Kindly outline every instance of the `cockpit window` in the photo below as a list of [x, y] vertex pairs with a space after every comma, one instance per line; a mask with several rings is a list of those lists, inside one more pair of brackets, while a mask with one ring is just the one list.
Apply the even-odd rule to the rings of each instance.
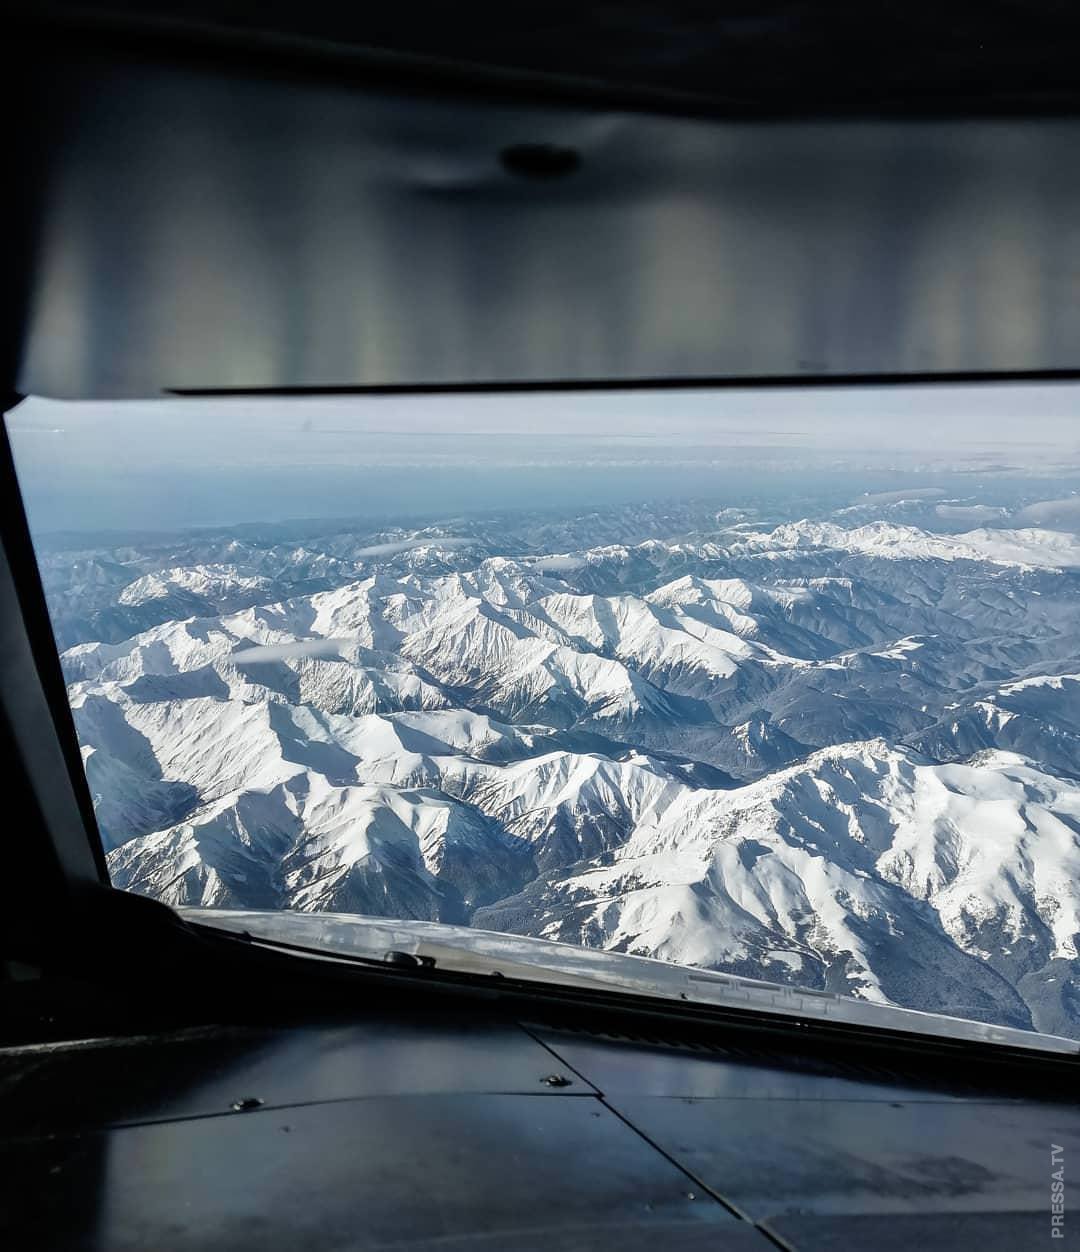
[[547, 939], [1080, 1039], [1080, 391], [1064, 385], [760, 391], [659, 391], [72, 403], [27, 399], [6, 418], [112, 883], [176, 905], [417, 919]]

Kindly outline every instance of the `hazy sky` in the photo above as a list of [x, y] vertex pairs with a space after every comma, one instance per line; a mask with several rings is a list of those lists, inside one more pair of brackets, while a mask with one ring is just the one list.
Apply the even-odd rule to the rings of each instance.
[[740, 477], [848, 469], [867, 474], [867, 488], [888, 487], [887, 474], [1009, 467], [1031, 473], [1080, 473], [1080, 386], [997, 386], [580, 393], [95, 402], [26, 399], [7, 418], [20, 478], [35, 530], [159, 528], [305, 517], [354, 516], [524, 505], [599, 504], [618, 500], [727, 492]]

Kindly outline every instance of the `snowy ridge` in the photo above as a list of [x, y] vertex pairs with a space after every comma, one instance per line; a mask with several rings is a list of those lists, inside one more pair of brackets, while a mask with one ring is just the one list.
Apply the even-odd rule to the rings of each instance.
[[[670, 806], [656, 825], [636, 830], [608, 864], [580, 867], [555, 883], [531, 886], [519, 897], [478, 913], [476, 924], [716, 968], [766, 971], [776, 980], [856, 993], [864, 998], [902, 1002], [914, 998], [939, 1011], [961, 999], [967, 1016], [996, 1002], [1014, 1024], [1029, 1024], [1029, 1012], [1044, 1030], [1068, 1020], [1057, 967], [1074, 963], [1080, 922], [1080, 785], [1055, 779], [1014, 754], [994, 753], [974, 764], [939, 766], [880, 741], [827, 748], [804, 762], [735, 791], [687, 793]], [[1021, 994], [1008, 995], [1005, 985], [1022, 982]]]
[[742, 515], [624, 510], [572, 519], [381, 532], [186, 538], [154, 548], [83, 552], [45, 577], [59, 629], [73, 639], [61, 659], [114, 881], [179, 905], [362, 913], [452, 922], [627, 952], [941, 1012], [1080, 1036], [1080, 651], [1080, 550], [1073, 535], [1034, 528], [941, 535], [904, 524], [801, 519], [761, 529]]
[[982, 528], [952, 536], [936, 535], [910, 526], [877, 521], [850, 529], [828, 522], [801, 521], [780, 526], [770, 533], [746, 536], [747, 548], [759, 547], [766, 550], [821, 548], [855, 552], [884, 559], [909, 559], [951, 561], [983, 561], [995, 564], [1061, 569], [1080, 567], [1080, 539], [1063, 533], [1037, 528], [1011, 530]]

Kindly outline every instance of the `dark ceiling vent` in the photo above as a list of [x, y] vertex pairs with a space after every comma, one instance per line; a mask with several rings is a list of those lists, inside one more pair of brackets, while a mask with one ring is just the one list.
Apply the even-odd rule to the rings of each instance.
[[548, 143], [526, 143], [505, 147], [500, 154], [500, 161], [506, 171], [518, 177], [539, 180], [557, 179], [574, 173], [581, 166], [581, 157], [576, 149]]

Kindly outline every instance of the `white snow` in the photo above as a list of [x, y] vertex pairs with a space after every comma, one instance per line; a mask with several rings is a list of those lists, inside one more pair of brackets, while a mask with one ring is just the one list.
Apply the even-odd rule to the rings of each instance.
[[1032, 988], [1052, 961], [1080, 960], [1080, 786], [1067, 765], [1077, 726], [1076, 603], [1068, 571], [1080, 566], [1078, 537], [1044, 529], [978, 529], [951, 537], [904, 525], [801, 520], [779, 526], [570, 547], [554, 530], [545, 556], [516, 559], [438, 535], [336, 545], [333, 557], [313, 543], [274, 550], [273, 568], [334, 573], [317, 593], [285, 595], [267, 557], [244, 547], [184, 563], [180, 555], [126, 583], [103, 561], [85, 567], [102, 602], [175, 616], [119, 642], [81, 642], [62, 655], [94, 800], [110, 838], [113, 879], [172, 902], [352, 911], [454, 919], [753, 975], [1013, 1022], [1052, 1011]]

